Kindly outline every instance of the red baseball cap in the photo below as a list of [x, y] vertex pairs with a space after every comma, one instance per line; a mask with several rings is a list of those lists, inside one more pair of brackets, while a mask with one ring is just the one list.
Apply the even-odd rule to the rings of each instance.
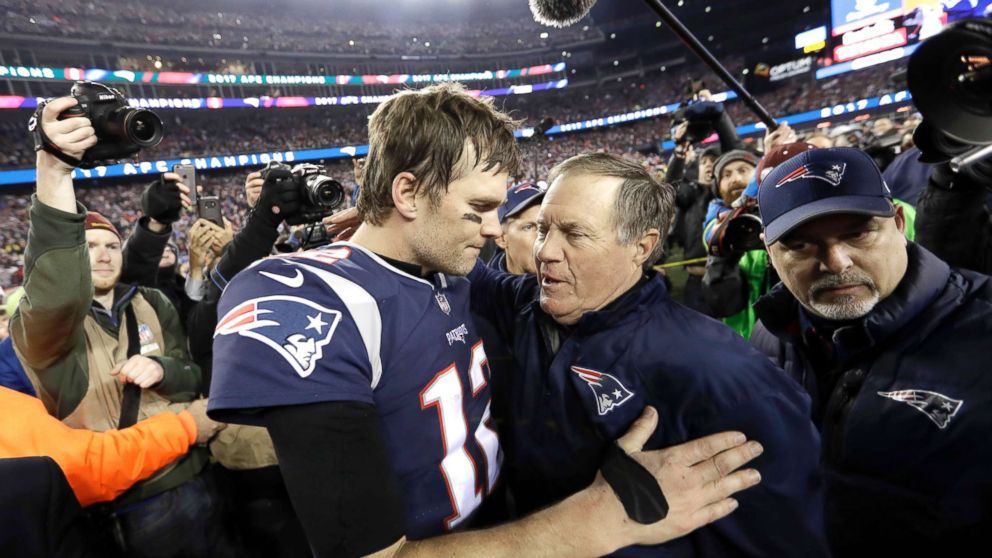
[[106, 218], [97, 212], [90, 211], [86, 213], [85, 230], [107, 230], [116, 235], [119, 239], [123, 240], [117, 228]]

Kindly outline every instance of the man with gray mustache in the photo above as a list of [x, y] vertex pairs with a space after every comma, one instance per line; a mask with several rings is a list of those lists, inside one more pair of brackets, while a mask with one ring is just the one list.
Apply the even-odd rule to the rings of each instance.
[[827, 534], [835, 556], [871, 555], [874, 549], [886, 555], [970, 554], [992, 529], [992, 470], [987, 465], [992, 456], [989, 434], [992, 423], [992, 379], [987, 362], [992, 339], [992, 277], [953, 268], [904, 237], [905, 218], [871, 157], [853, 148], [836, 148], [807, 151], [776, 167], [760, 184], [758, 200], [769, 259], [783, 281], [754, 305], [759, 320], [749, 340], [803, 384], [813, 399], [813, 419], [821, 433], [826, 499]]

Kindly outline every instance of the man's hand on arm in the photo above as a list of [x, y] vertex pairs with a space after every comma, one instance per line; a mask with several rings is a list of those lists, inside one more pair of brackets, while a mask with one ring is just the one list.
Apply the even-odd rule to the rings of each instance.
[[212, 439], [219, 431], [224, 429], [227, 425], [222, 423], [211, 420], [206, 413], [208, 400], [204, 398], [192, 402], [185, 410], [190, 413], [196, 425], [197, 431], [196, 444], [200, 445], [204, 445]]
[[322, 222], [325, 227], [327, 235], [337, 241], [349, 240], [361, 223], [361, 219], [356, 208], [349, 208], [324, 218]]
[[[76, 117], [59, 120], [59, 114], [79, 103], [72, 97], [61, 97], [48, 102], [42, 112], [40, 125], [52, 144], [68, 156], [78, 159], [82, 157], [85, 151], [97, 143], [95, 131], [90, 120], [85, 117]], [[70, 174], [74, 168], [45, 151], [39, 149], [36, 160], [37, 174], [37, 195], [40, 202], [51, 207], [70, 213], [77, 213], [76, 202]]]
[[491, 557], [504, 556], [600, 556], [628, 546], [660, 544], [682, 536], [731, 514], [738, 505], [731, 495], [760, 483], [760, 475], [754, 469], [736, 470], [762, 453], [760, 443], [746, 441], [745, 436], [737, 432], [723, 432], [660, 450], [640, 451], [657, 426], [658, 414], [649, 407], [617, 443], [658, 481], [669, 507], [667, 516], [655, 524], [643, 525], [631, 520], [613, 490], [600, 474], [590, 487], [549, 508], [512, 523], [489, 529], [460, 533], [419, 541], [400, 540], [389, 547], [372, 555], [376, 558], [384, 557], [455, 556]]

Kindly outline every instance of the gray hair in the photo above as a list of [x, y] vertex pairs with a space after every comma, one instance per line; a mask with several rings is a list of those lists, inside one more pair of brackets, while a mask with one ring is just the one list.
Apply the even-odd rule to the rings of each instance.
[[620, 243], [626, 245], [636, 242], [651, 229], [659, 230], [659, 240], [644, 265], [651, 266], [662, 258], [666, 239], [674, 217], [676, 202], [676, 190], [671, 184], [657, 181], [644, 167], [613, 154], [603, 153], [591, 153], [572, 157], [555, 166], [549, 173], [548, 183], [553, 184], [556, 179], [566, 174], [599, 176], [619, 178], [623, 180], [616, 197], [612, 213], [612, 221]]

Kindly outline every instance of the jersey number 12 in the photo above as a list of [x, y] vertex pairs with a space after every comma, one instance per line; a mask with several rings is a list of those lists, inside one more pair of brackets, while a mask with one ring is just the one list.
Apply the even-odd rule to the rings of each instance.
[[[445, 519], [445, 528], [451, 530], [466, 518], [482, 503], [483, 489], [478, 481], [478, 467], [466, 447], [468, 427], [463, 405], [464, 389], [455, 363], [437, 373], [420, 394], [420, 402], [423, 409], [436, 405], [446, 455], [440, 465], [454, 513]], [[492, 491], [499, 472], [501, 457], [497, 434], [490, 424], [490, 404], [487, 400], [483, 416], [474, 434], [475, 442], [486, 460], [485, 491]], [[471, 362], [469, 374], [473, 397], [480, 393], [487, 383], [484, 370], [487, 360], [481, 339], [472, 347]]]

